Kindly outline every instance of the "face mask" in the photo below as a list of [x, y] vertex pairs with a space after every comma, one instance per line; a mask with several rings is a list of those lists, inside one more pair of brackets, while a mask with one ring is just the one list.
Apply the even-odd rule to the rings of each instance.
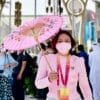
[[68, 54], [68, 53], [71, 48], [71, 43], [61, 42], [63, 43], [58, 43], [56, 44], [56, 48], [58, 51], [60, 53], [65, 55]]

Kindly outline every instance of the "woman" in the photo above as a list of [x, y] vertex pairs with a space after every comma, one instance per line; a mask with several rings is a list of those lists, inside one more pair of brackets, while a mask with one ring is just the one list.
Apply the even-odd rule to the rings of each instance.
[[[49, 91], [47, 95], [47, 100], [80, 100], [81, 98], [78, 93], [77, 90], [77, 85], [78, 81], [85, 100], [92, 100], [92, 96], [88, 82], [88, 80], [86, 74], [85, 66], [84, 61], [83, 59], [73, 55], [71, 55], [71, 51], [74, 46], [75, 46], [75, 42], [71, 35], [68, 31], [62, 30], [60, 30], [58, 34], [55, 37], [53, 41], [53, 47], [56, 52], [55, 54], [50, 54], [43, 57], [42, 57], [40, 62], [38, 71], [35, 83], [37, 87], [37, 88], [41, 89], [42, 88], [48, 87], [49, 89]], [[52, 70], [51, 72], [49, 65], [51, 66]], [[48, 62], [46, 60], [47, 58]]]
[[17, 64], [17, 62], [13, 59], [11, 55], [7, 53], [6, 52], [2, 46], [0, 48], [0, 100], [11, 100], [12, 96], [12, 90], [10, 81], [12, 74], [13, 66], [14, 68]]

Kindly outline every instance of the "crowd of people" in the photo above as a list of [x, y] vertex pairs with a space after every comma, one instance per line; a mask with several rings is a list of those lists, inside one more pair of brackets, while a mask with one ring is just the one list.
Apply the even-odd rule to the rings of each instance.
[[[37, 93], [36, 97], [41, 100], [99, 100], [100, 96], [99, 83], [99, 72], [100, 74], [99, 67], [100, 63], [99, 59], [100, 51], [99, 53], [100, 46], [97, 44], [93, 45], [92, 48], [93, 50], [88, 54], [84, 48], [84, 45], [81, 44], [76, 47], [76, 44], [70, 32], [66, 30], [59, 30], [58, 34], [55, 35], [50, 43], [49, 41], [47, 47], [43, 44], [41, 44], [41, 49], [40, 53], [38, 53], [36, 62], [37, 64], [37, 71], [36, 76], [33, 82], [33, 85], [35, 85], [37, 89]], [[26, 75], [26, 70], [29, 64], [29, 60], [27, 52], [24, 51], [26, 50], [20, 50], [13, 53], [4, 49], [3, 45], [1, 45], [0, 48], [0, 100], [12, 100], [12, 98], [15, 100], [25, 100], [25, 91], [23, 87], [24, 83], [24, 79]]]

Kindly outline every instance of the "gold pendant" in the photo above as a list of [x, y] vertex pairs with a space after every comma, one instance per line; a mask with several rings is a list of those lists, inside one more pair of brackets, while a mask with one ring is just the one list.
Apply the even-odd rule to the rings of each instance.
[[69, 89], [65, 87], [61, 88], [60, 89], [60, 95], [65, 96], [69, 96]]
[[63, 87], [59, 89], [58, 94], [58, 100], [69, 100], [69, 89], [65, 87]]

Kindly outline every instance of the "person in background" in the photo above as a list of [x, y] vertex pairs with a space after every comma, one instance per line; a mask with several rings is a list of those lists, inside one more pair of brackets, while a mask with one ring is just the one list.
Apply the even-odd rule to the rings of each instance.
[[[92, 88], [89, 78], [90, 69], [89, 64], [89, 56], [87, 52], [85, 51], [84, 46], [85, 45], [82, 44], [78, 45], [78, 54], [76, 54], [80, 57], [83, 57], [85, 62], [86, 70], [89, 83], [91, 90], [92, 92]], [[79, 91], [82, 97], [82, 94], [80, 90]]]
[[[55, 54], [50, 54], [43, 56], [42, 57], [40, 61], [36, 78], [35, 83], [36, 87], [40, 89], [48, 87], [49, 90], [47, 96], [46, 100], [59, 100], [57, 99], [64, 100], [81, 100], [81, 98], [78, 93], [76, 87], [77, 89], [77, 83], [79, 80], [79, 85], [81, 89], [83, 94], [84, 100], [92, 100], [92, 96], [90, 88], [88, 83], [88, 79], [86, 73], [84, 61], [84, 59], [82, 58], [76, 57], [78, 56], [71, 55], [72, 48], [75, 46], [75, 42], [71, 35], [68, 31], [64, 30], [60, 30], [56, 36], [54, 38], [52, 42], [53, 44], [53, 49], [55, 52]], [[48, 60], [49, 64], [47, 62]]]
[[79, 46], [78, 44], [78, 51], [79, 51], [78, 55], [79, 57], [83, 57], [85, 62], [86, 70], [88, 78], [89, 78], [90, 67], [89, 66], [89, 56], [84, 49], [84, 47], [81, 43]]
[[[37, 89], [36, 87], [36, 98], [38, 99], [45, 100], [46, 99], [47, 91], [48, 93], [48, 88], [41, 89]], [[41, 50], [38, 55], [37, 58], [37, 65], [39, 68], [39, 64], [41, 59], [44, 54], [47, 54], [46, 47], [42, 42], [40, 45], [41, 46]]]
[[46, 54], [53, 54], [54, 52], [52, 48], [52, 44], [51, 41], [48, 41], [47, 44], [46, 51], [45, 49]]
[[40, 60], [43, 55], [44, 53], [45, 55], [46, 47], [42, 42], [40, 45], [41, 49], [39, 53], [37, 55], [37, 64], [39, 64]]
[[17, 51], [13, 51], [12, 53], [10, 50], [10, 53], [15, 60], [17, 60], [18, 54], [17, 56]]
[[12, 100], [12, 86], [11, 85], [13, 84], [10, 83], [10, 79], [12, 79], [12, 72], [14, 67], [18, 64], [13, 58], [10, 54], [11, 53], [7, 53], [5, 49], [4, 50], [3, 46], [0, 46], [0, 100]]
[[89, 61], [90, 71], [90, 75], [89, 76], [93, 91], [93, 96], [94, 100], [99, 100], [100, 98], [100, 42], [97, 43], [92, 45], [92, 52], [89, 53]]
[[79, 56], [78, 55], [78, 42], [76, 42], [75, 45], [72, 50], [71, 55]]
[[13, 70], [13, 77], [14, 81], [13, 86], [13, 92], [14, 100], [25, 100], [24, 89], [23, 85], [24, 77], [24, 72], [27, 65], [27, 60], [28, 62], [27, 57], [24, 51], [25, 50], [19, 50], [17, 53], [18, 57], [17, 58], [18, 64]]

